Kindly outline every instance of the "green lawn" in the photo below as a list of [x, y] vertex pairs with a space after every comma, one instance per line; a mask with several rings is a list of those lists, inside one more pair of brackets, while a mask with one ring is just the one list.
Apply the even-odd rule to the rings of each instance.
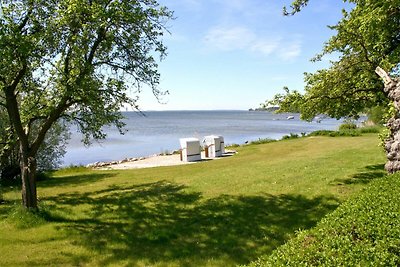
[[39, 183], [38, 190], [42, 212], [40, 216], [28, 216], [15, 207], [15, 202], [19, 203], [20, 194], [17, 188], [2, 188], [6, 204], [0, 204], [0, 266], [71, 265], [86, 266], [106, 265], [123, 266], [232, 266], [239, 264], [246, 264], [262, 255], [267, 255], [291, 238], [297, 230], [313, 227], [325, 215], [335, 210], [339, 204], [358, 191], [375, 178], [384, 176], [383, 165], [385, 159], [376, 134], [357, 137], [310, 137], [257, 145], [251, 145], [237, 148], [238, 154], [229, 158], [187, 165], [136, 170], [118, 171], [63, 170], [55, 173], [52, 178]]

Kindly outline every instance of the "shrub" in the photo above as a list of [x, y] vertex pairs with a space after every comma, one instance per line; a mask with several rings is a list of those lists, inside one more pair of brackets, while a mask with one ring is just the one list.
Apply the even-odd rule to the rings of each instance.
[[290, 133], [290, 135], [286, 135], [282, 137], [282, 140], [294, 139], [299, 138], [299, 135], [298, 134]]
[[[11, 127], [9, 127], [7, 115], [5, 116], [4, 111], [0, 109], [0, 183], [15, 184], [16, 180], [20, 180], [20, 164], [19, 147], [16, 136]], [[70, 137], [68, 126], [64, 123], [58, 122], [52, 126], [46, 135], [46, 137], [39, 149], [37, 156], [37, 169], [40, 171], [44, 171], [57, 169], [61, 165], [62, 159], [66, 152], [66, 144]], [[32, 127], [33, 131], [37, 131], [36, 127]]]
[[[342, 124], [339, 131], [325, 130], [318, 130], [310, 133], [308, 136], [328, 136], [332, 137], [345, 136], [359, 136], [363, 134], [372, 133], [376, 133], [378, 134], [382, 132], [384, 128], [380, 126], [370, 126], [366, 127], [352, 128], [354, 126], [350, 126], [347, 124]], [[345, 125], [347, 126], [342, 126]]]
[[264, 144], [269, 143], [277, 141], [276, 140], [268, 138], [259, 138], [258, 140], [252, 141], [251, 140], [250, 144]]
[[316, 130], [318, 131], [314, 131], [307, 135], [310, 136], [333, 136], [335, 133], [335, 131], [327, 130]]
[[345, 136], [359, 136], [361, 135], [360, 131], [356, 130], [345, 130], [337, 131], [323, 130], [319, 130], [317, 131], [312, 132], [307, 136], [328, 136], [332, 137]]
[[361, 132], [359, 130], [355, 129], [349, 129], [345, 130], [340, 130], [335, 133], [338, 133], [334, 136], [360, 136], [361, 134]]
[[346, 122], [342, 124], [339, 127], [339, 131], [352, 130], [353, 130], [357, 129], [357, 125], [355, 123], [351, 122]]
[[338, 209], [324, 218], [315, 228], [299, 232], [296, 237], [277, 249], [268, 257], [261, 258], [249, 265], [253, 267], [260, 266], [400, 266], [400, 189], [400, 174], [380, 178], [372, 182], [365, 191], [341, 205]]
[[66, 175], [75, 174], [84, 173], [88, 171], [88, 168], [84, 166], [80, 166], [70, 165], [71, 166], [60, 168], [60, 169], [56, 171], [58, 175]]
[[368, 110], [367, 114], [368, 116], [368, 120], [376, 124], [381, 125], [385, 122], [387, 114], [388, 114], [387, 106], [377, 106]]
[[383, 129], [383, 127], [379, 126], [368, 126], [366, 127], [362, 127], [358, 129], [362, 134], [367, 133], [381, 133]]
[[235, 148], [240, 147], [240, 145], [235, 143], [234, 144], [230, 144], [225, 147], [227, 148]]

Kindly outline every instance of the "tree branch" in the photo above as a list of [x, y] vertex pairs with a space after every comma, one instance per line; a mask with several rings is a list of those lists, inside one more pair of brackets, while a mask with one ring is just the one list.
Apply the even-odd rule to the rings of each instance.
[[53, 110], [49, 116], [44, 119], [46, 119], [45, 121], [40, 128], [35, 140], [32, 142], [31, 149], [30, 153], [35, 154], [38, 150], [40, 146], [45, 138], [47, 132], [58, 119], [62, 114], [64, 112], [69, 108], [71, 104], [68, 103], [68, 98], [64, 97], [60, 102], [58, 106]]
[[286, 16], [292, 16], [301, 11], [301, 9], [307, 5], [308, 4], [308, 0], [295, 0], [290, 6], [291, 10], [292, 11], [288, 12], [286, 6], [283, 9], [283, 15]]
[[24, 27], [25, 27], [29, 20], [31, 13], [32, 15], [33, 8], [32, 1], [29, 1], [28, 4], [29, 5], [28, 10], [25, 16], [22, 20], [21, 22], [18, 26], [19, 31], [21, 32]]
[[16, 89], [18, 84], [20, 83], [26, 72], [28, 68], [26, 62], [24, 62], [22, 68], [17, 74], [15, 78], [9, 87], [9, 90], [12, 90], [14, 93]]
[[20, 115], [18, 102], [16, 93], [15, 93], [17, 85], [18, 85], [24, 76], [27, 70], [27, 66], [26, 61], [21, 69], [18, 73], [14, 80], [10, 85], [3, 88], [3, 91], [5, 95], [6, 101], [5, 105], [8, 113], [11, 125], [13, 126], [22, 145], [26, 150], [29, 145], [27, 136], [23, 128], [23, 127]]
[[91, 49], [87, 58], [86, 65], [94, 63], [93, 62], [93, 60], [96, 52], [101, 42], [105, 40], [106, 34], [106, 29], [102, 27], [103, 28], [99, 28], [97, 34], [98, 32], [98, 35]]

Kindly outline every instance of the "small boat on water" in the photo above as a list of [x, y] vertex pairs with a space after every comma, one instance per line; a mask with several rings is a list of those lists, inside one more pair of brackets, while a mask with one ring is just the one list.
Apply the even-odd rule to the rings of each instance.
[[293, 120], [294, 118], [294, 116], [289, 116], [288, 115], [287, 120]]

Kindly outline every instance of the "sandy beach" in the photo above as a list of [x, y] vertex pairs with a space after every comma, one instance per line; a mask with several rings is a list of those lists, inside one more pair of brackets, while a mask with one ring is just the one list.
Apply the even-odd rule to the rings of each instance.
[[193, 162], [185, 162], [180, 160], [180, 154], [166, 155], [156, 155], [137, 160], [133, 161], [123, 162], [124, 163], [113, 164], [101, 167], [94, 167], [94, 169], [99, 170], [122, 170], [129, 169], [148, 168], [166, 166], [171, 166], [189, 164], [193, 164], [205, 161], [222, 159], [227, 157], [235, 155], [237, 152], [233, 150], [227, 150], [222, 157], [212, 158], [206, 158], [203, 150], [202, 155], [202, 160]]

